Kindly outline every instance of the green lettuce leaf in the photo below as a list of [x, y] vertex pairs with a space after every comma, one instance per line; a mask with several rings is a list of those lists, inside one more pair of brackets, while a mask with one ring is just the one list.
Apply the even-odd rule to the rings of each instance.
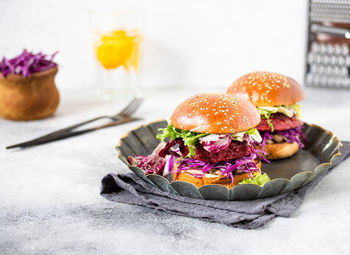
[[266, 173], [262, 174], [260, 173], [262, 172], [254, 172], [253, 175], [253, 179], [249, 178], [243, 180], [238, 184], [255, 184], [261, 186], [262, 186], [266, 183], [271, 180]]
[[257, 110], [258, 110], [260, 114], [262, 119], [267, 119], [267, 122], [270, 128], [271, 128], [271, 132], [275, 131], [274, 130], [274, 127], [271, 121], [270, 117], [272, 113], [271, 111], [258, 107], [257, 106]]
[[254, 129], [251, 129], [247, 131], [246, 132], [252, 140], [260, 143], [262, 140], [262, 139], [259, 132], [256, 128], [252, 128]]
[[260, 134], [256, 128], [253, 128], [247, 131], [238, 132], [231, 135], [233, 140], [239, 141], [242, 142], [244, 141], [244, 135], [247, 134], [250, 138], [250, 139], [254, 141], [261, 142], [262, 140]]

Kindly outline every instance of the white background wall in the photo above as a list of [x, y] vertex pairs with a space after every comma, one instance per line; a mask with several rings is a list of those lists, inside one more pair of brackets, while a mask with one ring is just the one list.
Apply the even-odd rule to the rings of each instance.
[[[144, 50], [144, 62], [143, 83], [145, 87], [166, 87], [183, 86], [206, 87], [223, 87], [231, 83], [233, 79], [247, 72], [257, 70], [270, 70], [284, 73], [293, 77], [301, 83], [303, 79], [305, 47], [306, 41], [306, 20], [307, 0], [252, 0], [248, 1], [238, 0], [145, 0], [146, 12], [146, 26]], [[59, 50], [57, 61], [62, 67], [57, 79], [58, 86], [62, 88], [86, 86], [93, 86], [96, 82], [87, 12], [88, 6], [98, 7], [101, 1], [67, 0], [0, 0], [0, 55], [13, 56], [21, 51], [24, 47], [35, 51], [40, 50], [49, 53]], [[132, 5], [134, 1], [127, 1]]]

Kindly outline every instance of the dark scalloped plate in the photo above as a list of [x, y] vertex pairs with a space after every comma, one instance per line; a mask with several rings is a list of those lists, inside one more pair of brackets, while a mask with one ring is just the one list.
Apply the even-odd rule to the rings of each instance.
[[331, 132], [313, 124], [304, 124], [304, 133], [307, 139], [306, 147], [292, 157], [285, 159], [273, 161], [270, 165], [263, 163], [262, 170], [267, 173], [271, 180], [261, 187], [254, 184], [241, 184], [229, 189], [221, 185], [206, 185], [198, 189], [195, 185], [182, 181], [173, 181], [162, 176], [151, 174], [146, 176], [140, 168], [130, 165], [127, 159], [128, 156], [143, 155], [150, 155], [159, 142], [156, 138], [158, 128], [164, 128], [168, 123], [164, 120], [160, 120], [144, 125], [132, 130], [122, 137], [116, 148], [119, 152], [119, 157], [128, 167], [132, 171], [145, 181], [156, 186], [160, 189], [171, 193], [193, 198], [211, 200], [248, 200], [268, 197], [280, 194], [294, 190], [312, 181], [329, 168], [335, 158], [340, 155], [339, 149], [342, 145], [336, 136]]

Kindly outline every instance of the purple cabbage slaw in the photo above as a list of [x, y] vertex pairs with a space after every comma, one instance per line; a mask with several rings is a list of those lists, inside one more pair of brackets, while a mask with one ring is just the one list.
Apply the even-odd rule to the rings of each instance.
[[222, 150], [224, 150], [228, 147], [229, 147], [233, 139], [231, 135], [225, 134], [219, 134], [221, 135], [214, 134], [210, 134], [210, 135], [203, 137], [201, 137], [199, 141], [201, 145], [202, 145], [204, 149], [210, 152], [217, 153]]
[[[203, 147], [206, 150], [210, 152], [216, 153], [229, 147], [233, 139], [231, 135], [208, 135], [208, 136], [201, 138], [199, 142]], [[159, 156], [161, 157], [165, 157], [167, 155], [172, 155], [176, 157], [186, 157], [189, 153], [189, 151], [187, 146], [185, 146], [183, 139], [179, 138], [174, 139], [176, 140], [171, 140], [167, 142], [163, 149], [159, 152]], [[245, 141], [251, 146], [254, 143], [250, 138], [248, 134], [245, 134], [242, 142]], [[173, 146], [175, 146], [177, 145], [179, 146], [179, 150], [174, 150]], [[202, 140], [206, 138], [206, 137], [210, 137], [210, 139], [206, 140]], [[181, 155], [178, 153], [181, 152]]]
[[[176, 140], [172, 140], [166, 143], [164, 147], [160, 150], [159, 155], [159, 156], [164, 158], [167, 155], [172, 155], [176, 157], [187, 156], [189, 152], [188, 148], [189, 147], [185, 146], [183, 139], [179, 138], [174, 139]], [[174, 145], [175, 146], [178, 145], [179, 147], [179, 149], [173, 149]], [[181, 152], [181, 154], [180, 156], [179, 152]]]
[[285, 136], [289, 144], [290, 143], [296, 142], [301, 150], [304, 146], [304, 144], [301, 140], [301, 137], [305, 143], [306, 139], [302, 131], [303, 126], [299, 126], [299, 127], [286, 130], [282, 131], [276, 131], [272, 133], [268, 131], [263, 131], [265, 132], [260, 131], [262, 138], [263, 138], [261, 143], [254, 142], [256, 143], [254, 144], [261, 146], [262, 150], [264, 151], [266, 143], [267, 140], [272, 139], [272, 135], [276, 135], [274, 134]]
[[21, 75], [24, 77], [30, 77], [31, 74], [38, 72], [47, 70], [57, 66], [57, 65], [54, 61], [53, 63], [53, 59], [58, 52], [57, 51], [51, 55], [47, 55], [40, 52], [36, 54], [31, 53], [24, 49], [22, 53], [12, 59], [8, 59], [4, 57], [0, 63], [0, 71], [3, 77], [5, 77], [10, 74], [14, 74]]
[[[146, 156], [142, 155], [138, 155], [134, 157], [129, 156], [128, 161], [129, 159], [130, 165], [131, 164], [140, 168], [145, 171], [145, 174], [154, 174], [163, 175], [164, 169], [166, 165], [168, 160], [173, 157], [168, 155], [165, 157], [161, 157], [159, 156], [159, 152], [166, 146], [166, 142], [162, 142], [155, 148], [151, 155]], [[170, 165], [170, 162], [167, 164]]]
[[[258, 158], [267, 162], [271, 163], [262, 155], [267, 154], [262, 150], [257, 149], [252, 146], [252, 150], [250, 155], [242, 158], [218, 162], [208, 162], [190, 158], [184, 158], [178, 162], [179, 164], [176, 170], [172, 172], [176, 158], [181, 157], [179, 153], [183, 150], [181, 141], [174, 140], [167, 143], [163, 142], [158, 145], [151, 155], [147, 156], [141, 156], [129, 157], [129, 162], [134, 165], [144, 170], [146, 174], [156, 174], [164, 176], [170, 173], [177, 173], [191, 169], [196, 170], [196, 169], [200, 170], [203, 174], [190, 174], [196, 177], [202, 178], [209, 170], [220, 170], [222, 175], [226, 175], [228, 179], [230, 177], [233, 184], [235, 172], [238, 170], [244, 173], [249, 173], [250, 178], [253, 179], [253, 172], [259, 171], [259, 169], [254, 161]], [[252, 142], [246, 134], [243, 139], [252, 145]], [[179, 143], [179, 149], [173, 149], [172, 147]], [[216, 143], [215, 146], [211, 147], [214, 151], [217, 149]], [[209, 146], [215, 144], [210, 142]], [[186, 155], [182, 155], [183, 158]]]
[[267, 162], [270, 163], [270, 162], [262, 156], [266, 153], [262, 150], [255, 149], [253, 148], [251, 153], [249, 156], [240, 158], [238, 159], [219, 162], [214, 163], [212, 162], [208, 162], [195, 159], [187, 158], [183, 159], [179, 164], [177, 168], [173, 173], [177, 173], [183, 171], [191, 169], [197, 169], [203, 172], [200, 174], [191, 174], [195, 177], [203, 177], [208, 171], [213, 170], [220, 170], [222, 175], [226, 174], [227, 178], [231, 178], [231, 183], [235, 182], [234, 181], [234, 173], [238, 170], [244, 173], [249, 173], [250, 178], [253, 179], [253, 172], [259, 171], [259, 169], [254, 161], [254, 160], [258, 158]]
[[153, 155], [147, 156], [146, 156], [141, 155], [133, 157], [129, 157], [129, 161], [131, 164], [136, 166], [140, 168], [145, 171], [145, 174], [154, 174], [163, 175], [164, 168], [166, 164], [166, 160], [165, 158], [157, 157], [151, 156]]
[[162, 175], [165, 176], [169, 174], [169, 172], [170, 174], [174, 166], [175, 162], [175, 157], [174, 155], [170, 155], [169, 160], [168, 158], [167, 162], [164, 167]]

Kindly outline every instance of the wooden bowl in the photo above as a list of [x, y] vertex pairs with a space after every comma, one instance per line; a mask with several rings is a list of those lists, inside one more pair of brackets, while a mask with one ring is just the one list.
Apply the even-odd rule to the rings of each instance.
[[58, 71], [58, 66], [50, 69], [32, 74], [30, 77], [24, 77], [21, 75], [8, 74], [5, 78], [0, 73], [0, 117], [12, 120], [32, 120], [45, 118], [53, 114], [58, 106], [60, 98], [55, 84], [54, 79]]

